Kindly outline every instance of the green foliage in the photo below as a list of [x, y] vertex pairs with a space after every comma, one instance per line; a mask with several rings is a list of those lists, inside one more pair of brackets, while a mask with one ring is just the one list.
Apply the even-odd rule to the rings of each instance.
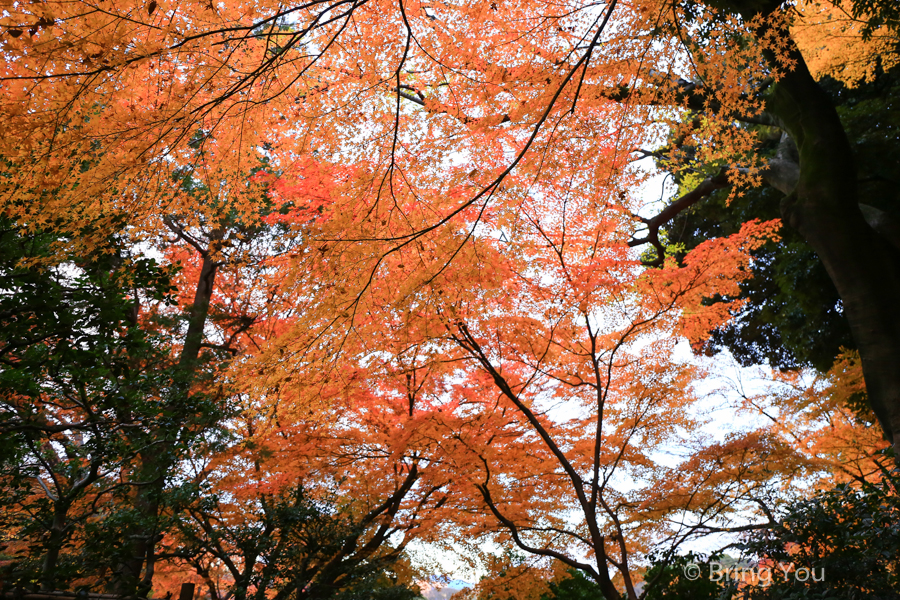
[[[79, 522], [102, 509], [103, 502], [77, 506], [91, 489], [103, 483], [104, 475], [136, 451], [117, 425], [127, 418], [137, 422], [154, 418], [155, 409], [147, 404], [146, 397], [159, 384], [134, 358], [154, 355], [154, 342], [136, 326], [135, 303], [123, 292], [124, 260], [111, 242], [110, 252], [89, 261], [68, 261], [56, 266], [42, 266], [52, 257], [57, 240], [49, 234], [20, 232], [14, 225], [4, 220], [0, 224], [0, 434], [0, 498], [3, 508], [0, 525], [6, 534], [31, 543], [17, 549], [19, 561], [14, 561], [6, 578], [27, 584], [41, 578], [47, 587], [79, 575], [79, 567], [66, 553], [54, 559], [55, 564], [40, 567], [44, 575], [37, 575], [35, 558], [59, 554], [71, 541]], [[169, 276], [145, 258], [129, 261], [127, 282], [133, 291], [163, 302], [169, 299]]]
[[568, 569], [566, 578], [556, 580], [550, 583], [550, 593], [541, 596], [541, 600], [596, 600], [603, 597], [598, 584], [576, 569]]
[[[749, 597], [755, 600], [820, 599], [863, 600], [897, 600], [900, 596], [900, 474], [894, 472], [877, 483], [865, 483], [860, 489], [841, 484], [812, 498], [789, 505], [776, 527], [755, 535], [743, 545], [745, 551], [758, 559], [784, 566], [771, 568], [773, 584], [751, 589]], [[803, 568], [823, 581], [814, 582], [811, 578], [794, 576]]]
[[[335, 600], [416, 600], [421, 598], [416, 588], [397, 583], [396, 577], [388, 570], [381, 571], [373, 570], [368, 576], [358, 579], [349, 589], [338, 592], [331, 597]], [[328, 598], [328, 596], [318, 596], [322, 598]]]
[[[855, 348], [838, 294], [829, 276], [814, 252], [795, 230], [786, 225], [781, 231], [782, 241], [767, 244], [754, 252], [753, 278], [742, 283], [740, 298], [748, 302], [727, 326], [713, 333], [706, 349], [711, 353], [727, 348], [742, 365], [765, 364], [780, 368], [813, 367], [823, 372], [829, 369], [842, 348]], [[875, 80], [850, 90], [831, 78], [820, 82], [833, 99], [856, 154], [861, 200], [900, 224], [900, 67], [887, 72], [879, 72]], [[727, 191], [720, 191], [677, 216], [666, 229], [665, 238], [671, 246], [678, 244], [686, 251], [709, 239], [734, 233], [750, 218], [771, 219], [780, 218], [781, 192], [765, 187], [747, 191], [743, 198], [727, 203]], [[762, 155], [774, 155], [778, 142], [778, 130], [769, 127], [751, 126], [759, 132]]]
[[[137, 313], [140, 302], [165, 307], [173, 303], [171, 273], [145, 257], [125, 255], [117, 238], [109, 239], [106, 247], [89, 260], [74, 256], [59, 262], [60, 241], [52, 234], [24, 232], [7, 221], [0, 221], [0, 530], [1, 550], [9, 559], [2, 572], [4, 584], [50, 589], [70, 586], [87, 577], [97, 577], [128, 558], [128, 550], [122, 541], [134, 536], [157, 536], [162, 526], [135, 503], [135, 493], [150, 483], [141, 465], [145, 457], [171, 455], [173, 461], [209, 438], [205, 431], [224, 414], [215, 399], [199, 394], [183, 395], [183, 374], [173, 369], [167, 332]], [[154, 501], [167, 506], [186, 493], [182, 482], [171, 482]]]
[[652, 564], [645, 576], [646, 593], [645, 600], [716, 600], [722, 598], [730, 598], [732, 587], [727, 585], [724, 578], [718, 581], [709, 576], [711, 570], [710, 563], [729, 563], [732, 559], [723, 555], [714, 555], [707, 557], [691, 552], [687, 554], [670, 557], [657, 556], [652, 558]]

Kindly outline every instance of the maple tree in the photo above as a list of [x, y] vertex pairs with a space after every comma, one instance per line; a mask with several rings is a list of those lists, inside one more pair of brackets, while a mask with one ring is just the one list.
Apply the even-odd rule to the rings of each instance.
[[[193, 201], [167, 184], [171, 161], [202, 165], [203, 184], [245, 218], [258, 218], [258, 204], [239, 194], [247, 170], [264, 154], [282, 171], [309, 159], [344, 170], [332, 187], [305, 207], [317, 227], [306, 231], [311, 246], [345, 257], [352, 270], [332, 274], [350, 294], [334, 301], [348, 308], [367, 288], [363, 274], [380, 270], [388, 253], [459, 227], [465, 212], [515, 206], [517, 199], [504, 188], [516, 178], [542, 186], [575, 174], [558, 160], [568, 151], [580, 154], [582, 186], [593, 186], [599, 213], [609, 205], [633, 211], [632, 183], [637, 174], [627, 169], [629, 153], [658, 139], [656, 123], [674, 126], [682, 145], [697, 151], [670, 157], [670, 168], [679, 171], [698, 161], [722, 168], [646, 223], [648, 236], [634, 239], [663, 250], [656, 233], [673, 215], [718, 188], [766, 180], [788, 195], [781, 214], [815, 250], [835, 284], [860, 351], [874, 409], [889, 439], [899, 418], [895, 307], [899, 286], [892, 242], [873, 232], [860, 211], [852, 149], [832, 103], [812, 77], [803, 50], [822, 27], [791, 28], [791, 15], [776, 2], [730, 1], [673, 4], [651, 1], [605, 4], [522, 2], [452, 4], [369, 2], [312, 2], [294, 5], [196, 2], [176, 5], [153, 0], [98, 8], [89, 2], [4, 5], [4, 104], [5, 202], [17, 222], [41, 227], [55, 214], [67, 214], [73, 232], [82, 222], [110, 223], [124, 210], [132, 227], [147, 233], [160, 230], [159, 209], [177, 214]], [[867, 56], [886, 54], [897, 19], [889, 2], [856, 2], [849, 8], [873, 43]], [[735, 121], [764, 122], [786, 132], [785, 152], [767, 161], [754, 156], [756, 134], [734, 125]], [[812, 68], [834, 63], [833, 56], [815, 55]], [[71, 241], [88, 248], [97, 238], [79, 234]], [[451, 259], [456, 245], [444, 243], [437, 253]], [[432, 276], [418, 268], [419, 282]]]
[[[734, 313], [756, 249], [775, 237], [776, 222], [752, 220], [675, 258], [662, 233], [674, 216], [725, 188], [732, 206], [743, 202], [747, 187], [765, 182], [785, 194], [780, 214], [813, 248], [834, 283], [860, 354], [869, 401], [890, 442], [900, 430], [900, 334], [894, 308], [900, 299], [896, 245], [886, 211], [865, 209], [844, 124], [810, 69], [853, 78], [870, 74], [810, 49], [823, 34], [803, 16], [833, 9], [803, 2], [800, 18], [770, 0], [571, 2], [518, 1], [458, 3], [316, 0], [307, 3], [82, 1], [3, 4], [0, 201], [5, 219], [24, 236], [53, 231], [52, 251], [20, 260], [22, 268], [53, 269], [70, 257], [115, 256], [107, 241], [114, 233], [182, 268], [173, 276], [181, 304], [144, 306], [139, 324], [168, 336], [169, 381], [158, 395], [183, 415], [135, 432], [130, 440], [156, 447], [133, 455], [122, 473], [134, 486], [123, 503], [148, 520], [119, 530], [123, 557], [113, 562], [112, 590], [127, 595], [151, 589], [160, 550], [199, 569], [228, 569], [234, 594], [248, 594], [252, 578], [296, 591], [319, 578], [351, 576], [338, 568], [265, 575], [264, 549], [241, 546], [242, 532], [270, 526], [291, 535], [265, 507], [299, 507], [298, 489], [326, 507], [330, 485], [359, 500], [339, 507], [347, 518], [333, 562], [396, 560], [412, 538], [435, 542], [443, 534], [502, 540], [540, 557], [551, 557], [592, 576], [608, 597], [636, 596], [633, 563], [662, 538], [675, 547], [693, 535], [726, 529], [729, 516], [759, 503], [761, 490], [804, 460], [780, 432], [755, 432], [697, 446], [691, 459], [667, 467], [654, 454], [697, 433], [691, 385], [701, 372], [673, 358], [679, 338], [697, 348]], [[897, 13], [887, 1], [853, 3], [864, 55], [890, 58]], [[231, 418], [207, 417], [241, 442], [200, 449], [191, 467], [177, 445], [200, 430], [197, 403], [213, 397]], [[650, 154], [679, 179], [681, 193], [655, 214], [640, 190], [652, 175], [633, 163]], [[212, 508], [194, 497], [166, 505], [167, 484], [176, 473], [226, 501]], [[775, 152], [762, 152], [759, 131], [748, 124], [780, 130]], [[684, 514], [696, 518], [687, 528], [673, 525]]]
[[764, 417], [770, 424], [770, 431], [789, 444], [802, 456], [810, 473], [821, 480], [818, 485], [832, 485], [836, 482], [859, 485], [877, 481], [890, 466], [885, 451], [887, 444], [880, 436], [875, 425], [876, 420], [867, 404], [859, 359], [855, 352], [845, 351], [829, 372], [811, 377], [809, 373], [773, 371], [766, 377], [754, 382], [758, 389], [750, 394], [741, 381], [735, 383], [736, 392], [743, 402], [743, 409], [750, 413]]
[[[463, 540], [494, 539], [540, 557], [556, 559], [596, 579], [607, 597], [619, 593], [607, 570], [616, 569], [630, 598], [635, 596], [636, 565], [654, 543], [670, 544], [673, 549], [695, 536], [729, 529], [728, 517], [754, 504], [780, 471], [793, 471], [792, 449], [759, 432], [704, 446], [690, 411], [695, 397], [690, 386], [699, 373], [672, 357], [679, 333], [697, 341], [730, 314], [727, 306], [702, 302], [712, 294], [731, 294], [748, 274], [749, 252], [775, 235], [776, 223], [751, 223], [735, 236], [703, 245], [685, 259], [686, 265], [645, 272], [630, 251], [620, 225], [629, 215], [596, 222], [584, 208], [590, 199], [566, 189], [521, 201], [514, 244], [480, 236], [459, 250], [459, 260], [443, 267], [427, 289], [408, 293], [400, 307], [384, 301], [397, 291], [393, 276], [372, 278], [370, 296], [358, 303], [355, 329], [340, 339], [342, 361], [356, 355], [385, 383], [397, 377], [405, 394], [390, 391], [389, 383], [379, 384], [375, 402], [404, 420], [402, 439], [438, 440], [413, 455], [446, 497], [445, 514]], [[535, 593], [521, 585], [533, 580], [507, 565], [495, 565], [508, 574], [502, 581], [483, 584], [477, 591], [491, 595]], [[699, 458], [667, 468], [656, 455], [669, 444], [688, 443]], [[322, 369], [318, 360], [291, 372], [309, 385], [348, 379], [336, 367], [319, 376], [307, 369]], [[297, 340], [280, 338], [255, 364], [282, 362]], [[412, 249], [389, 259], [400, 268], [420, 251]], [[550, 206], [565, 203], [569, 216], [561, 222]]]
[[[376, 387], [359, 367], [325, 385], [318, 379], [285, 382], [259, 396], [230, 423], [231, 438], [224, 449], [193, 458], [188, 474], [208, 492], [185, 511], [175, 531], [162, 543], [161, 554], [189, 564], [203, 578], [213, 597], [264, 598], [274, 589], [280, 597], [342, 597], [359, 593], [403, 594], [410, 584], [411, 571], [405, 566], [404, 549], [427, 528], [430, 514], [446, 500], [440, 492], [441, 484], [431, 481], [422, 456], [422, 434], [397, 435], [409, 418], [406, 409], [408, 398], [399, 397], [399, 408], [388, 397], [376, 398], [369, 386]], [[211, 574], [224, 571], [217, 584]], [[393, 579], [381, 581], [391, 571]]]
[[[788, 471], [792, 456], [766, 438], [751, 434], [704, 447], [690, 416], [691, 394], [688, 384], [696, 375], [670, 362], [672, 311], [688, 313], [687, 322], [702, 331], [722, 317], [718, 305], [703, 310], [698, 299], [737, 284], [728, 275], [727, 259], [712, 248], [688, 258], [684, 269], [659, 273], [659, 279], [634, 281], [650, 305], [628, 307], [632, 291], [611, 286], [600, 249], [593, 249], [598, 258], [579, 265], [579, 230], [569, 221], [566, 233], [537, 228], [558, 255], [559, 284], [508, 292], [512, 302], [540, 315], [542, 302], [551, 302], [538, 322], [516, 316], [487, 318], [485, 322], [451, 319], [451, 337], [478, 366], [499, 399], [480, 391], [498, 410], [517, 412], [518, 443], [530, 460], [506, 461], [506, 454], [464, 438], [479, 468], [470, 476], [495, 530], [525, 551], [558, 560], [593, 577], [607, 598], [619, 594], [606, 568], [617, 570], [628, 597], [635, 598], [635, 567], [651, 540], [676, 547], [693, 536], [711, 531], [726, 531], [727, 514], [759, 499], [761, 485], [774, 479], [772, 463]], [[695, 457], [668, 469], [653, 455], [667, 444], [678, 444], [676, 430], [689, 432]], [[566, 419], [553, 415], [552, 405], [557, 404], [585, 412]], [[563, 309], [555, 316], [552, 307], [573, 300], [580, 299], [577, 316]], [[706, 261], [716, 255], [721, 272]], [[610, 326], [626, 315], [620, 329]], [[741, 232], [751, 239], [760, 231]], [[616, 483], [625, 478], [627, 491]], [[572, 556], [590, 556], [590, 563]], [[734, 259], [747, 260], [739, 251]]]

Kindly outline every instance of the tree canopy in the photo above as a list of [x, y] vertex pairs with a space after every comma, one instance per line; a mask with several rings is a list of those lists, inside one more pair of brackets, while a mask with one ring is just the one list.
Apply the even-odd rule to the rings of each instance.
[[[674, 557], [697, 537], [777, 528], [777, 507], [791, 495], [818, 489], [830, 478], [865, 487], [886, 471], [885, 446], [900, 447], [900, 153], [897, 146], [898, 8], [887, 0], [777, 2], [773, 0], [432, 2], [424, 0], [207, 1], [79, 0], [4, 3], [0, 23], [0, 323], [0, 409], [5, 581], [47, 590], [79, 587], [144, 596], [181, 577], [202, 583], [210, 599], [349, 597], [377, 588], [387, 599], [414, 593], [409, 552], [417, 543], [461, 547], [493, 573], [469, 593], [500, 598], [545, 594], [551, 569], [575, 569], [608, 597], [639, 598], [651, 556]], [[750, 425], [712, 433], [704, 409], [705, 364], [687, 357], [725, 347], [742, 363], [773, 366], [763, 393], [739, 388], [736, 410]], [[491, 555], [490, 543], [525, 553]]]

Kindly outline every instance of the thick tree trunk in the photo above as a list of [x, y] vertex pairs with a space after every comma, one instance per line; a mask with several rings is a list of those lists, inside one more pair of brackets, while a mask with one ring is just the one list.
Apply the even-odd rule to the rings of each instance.
[[817, 253], [840, 294], [844, 311], [860, 353], [869, 401], [889, 441], [900, 451], [900, 252], [867, 224], [859, 207], [856, 185], [857, 178], [851, 146], [831, 100], [813, 78], [795, 45], [790, 51], [796, 66], [779, 79], [766, 108], [778, 117], [798, 145], [800, 170], [797, 187], [782, 203], [782, 214], [786, 223], [797, 229]]
[[[193, 303], [190, 310], [184, 343], [177, 367], [177, 376], [181, 378], [177, 383], [182, 389], [182, 394], [189, 394], [192, 381], [195, 375], [203, 338], [203, 334], [215, 285], [215, 279], [219, 264], [212, 257], [212, 247], [222, 239], [222, 233], [216, 230], [210, 248], [204, 254]], [[159, 533], [155, 530], [143, 532], [131, 543], [130, 556], [120, 567], [110, 590], [123, 595], [147, 595], [151, 589], [155, 563], [155, 547]], [[172, 444], [167, 442], [156, 447], [154, 451], [141, 453], [140, 480], [149, 484], [137, 488], [134, 506], [152, 522], [157, 522], [160, 510], [160, 500], [166, 475], [173, 463]]]
[[[152, 584], [153, 567], [152, 563], [157, 533], [155, 529], [148, 531], [141, 531], [137, 533], [130, 544], [131, 555], [119, 568], [115, 583], [114, 592], [127, 596], [147, 596]], [[159, 499], [158, 495], [162, 490], [162, 477], [157, 484], [144, 486], [138, 489], [135, 500], [135, 506], [141, 514], [155, 521], [159, 514]], [[141, 460], [144, 470], [156, 473], [156, 465], [151, 461], [160, 460], [143, 456]]]
[[56, 569], [61, 549], [66, 537], [65, 530], [68, 518], [69, 503], [56, 501], [54, 508], [54, 513], [47, 541], [47, 550], [43, 558], [41, 569], [41, 578], [40, 587], [41, 591], [53, 591], [56, 586]]
[[605, 600], [619, 600], [621, 595], [609, 576], [607, 569], [607, 560], [605, 547], [601, 547], [596, 549], [598, 550], [598, 561], [597, 559], [599, 577], [597, 581]]

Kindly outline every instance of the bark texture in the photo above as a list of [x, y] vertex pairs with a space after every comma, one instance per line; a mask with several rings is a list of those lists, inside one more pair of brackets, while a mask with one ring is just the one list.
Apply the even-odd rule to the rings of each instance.
[[[196, 287], [194, 301], [189, 311], [187, 331], [176, 369], [180, 379], [177, 383], [181, 394], [187, 395], [195, 377], [203, 341], [203, 335], [215, 286], [215, 279], [220, 263], [215, 260], [213, 254], [224, 235], [220, 230], [214, 230], [208, 248], [198, 248], [203, 260]], [[160, 501], [166, 477], [174, 462], [173, 437], [171, 433], [161, 432], [162, 443], [154, 447], [152, 452], [141, 452], [139, 471], [142, 485], [136, 489], [134, 500], [135, 506], [150, 522], [156, 522], [160, 515]], [[155, 530], [141, 532], [130, 545], [130, 555], [119, 568], [109, 588], [112, 592], [128, 596], [146, 596], [151, 590], [156, 561], [155, 550], [160, 533]]]
[[[869, 225], [862, 212], [857, 189], [857, 176], [852, 148], [832, 102], [810, 73], [802, 56], [786, 30], [777, 33], [789, 41], [795, 67], [784, 75], [773, 88], [766, 109], [778, 118], [797, 145], [800, 169], [795, 189], [782, 202], [781, 210], [785, 222], [799, 231], [815, 251], [835, 284], [860, 353], [869, 401], [889, 441], [900, 451], [900, 286], [900, 254], [896, 247]], [[767, 32], [762, 29], [755, 32], [761, 39]]]

